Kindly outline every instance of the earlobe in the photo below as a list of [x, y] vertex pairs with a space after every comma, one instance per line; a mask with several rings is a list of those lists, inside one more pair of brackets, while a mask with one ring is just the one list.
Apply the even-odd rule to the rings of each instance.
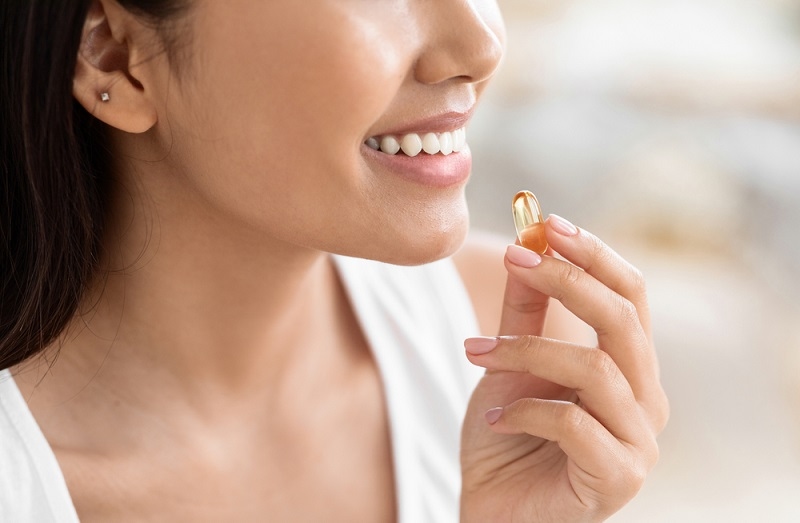
[[142, 84], [130, 72], [128, 41], [123, 35], [114, 34], [113, 27], [121, 31], [124, 24], [110, 24], [109, 15], [132, 16], [117, 6], [106, 5], [112, 3], [99, 0], [95, 0], [87, 15], [82, 35], [73, 82], [73, 96], [85, 109], [98, 119], [115, 128], [130, 133], [143, 133], [153, 127], [158, 120], [156, 108], [148, 97]]

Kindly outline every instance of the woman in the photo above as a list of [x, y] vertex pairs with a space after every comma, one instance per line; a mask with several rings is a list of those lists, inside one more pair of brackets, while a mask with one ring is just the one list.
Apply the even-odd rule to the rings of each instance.
[[[0, 374], [0, 512], [5, 520], [414, 521], [551, 521], [598, 521], [617, 510], [634, 495], [657, 460], [656, 436], [667, 421], [667, 403], [658, 379], [644, 287], [638, 272], [589, 233], [556, 216], [547, 220], [548, 256], [513, 245], [503, 253], [469, 242], [451, 263], [469, 225], [463, 193], [471, 165], [463, 131], [503, 52], [503, 26], [494, 1], [234, 0], [93, 0], [62, 2], [3, 2], [3, 30], [2, 297]], [[551, 296], [597, 331], [596, 347], [559, 342], [544, 317]], [[503, 337], [477, 338], [470, 296], [483, 330]], [[478, 384], [477, 367], [489, 369]]]

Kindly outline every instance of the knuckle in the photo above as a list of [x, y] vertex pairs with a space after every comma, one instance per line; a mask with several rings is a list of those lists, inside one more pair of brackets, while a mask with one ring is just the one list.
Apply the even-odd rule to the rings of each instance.
[[518, 340], [519, 353], [524, 360], [522, 365], [525, 370], [532, 371], [535, 365], [534, 358], [536, 352], [539, 347], [539, 338], [532, 336], [521, 336]]
[[565, 437], [577, 436], [585, 432], [588, 414], [581, 408], [577, 405], [571, 404], [562, 405], [558, 410], [557, 418], [560, 431]]
[[528, 423], [531, 411], [536, 407], [536, 401], [532, 398], [523, 398], [512, 403], [504, 408], [503, 415], [503, 422], [510, 427], [521, 428], [525, 427]]
[[537, 314], [546, 311], [548, 307], [548, 301], [537, 301], [533, 302], [525, 301], [509, 301], [505, 304], [512, 310], [521, 314]]
[[595, 263], [605, 261], [609, 259], [611, 255], [607, 247], [600, 239], [595, 236], [592, 236], [591, 244], [590, 249], [590, 254]]
[[596, 380], [605, 381], [612, 379], [616, 376], [618, 369], [612, 357], [602, 350], [598, 349], [593, 349], [588, 352], [586, 367], [590, 377]]
[[516, 344], [521, 352], [528, 353], [535, 351], [538, 345], [537, 339], [533, 336], [528, 335], [524, 335], [517, 338]]
[[655, 439], [652, 439], [646, 451], [645, 457], [646, 461], [647, 471], [653, 470], [657, 464], [660, 458], [660, 449]]
[[629, 500], [636, 496], [644, 484], [649, 473], [650, 469], [642, 460], [636, 459], [632, 459], [630, 463], [617, 469], [617, 474], [612, 480], [616, 486], [616, 490], [622, 499]]
[[571, 288], [576, 287], [582, 278], [582, 271], [574, 265], [567, 263], [560, 272], [559, 277], [559, 282], [562, 287]]
[[631, 498], [635, 496], [638, 493], [645, 482], [650, 470], [644, 463], [636, 463], [629, 471], [628, 481], [629, 487], [628, 493]]
[[660, 449], [654, 434], [648, 434], [647, 438], [643, 438], [631, 449], [635, 457], [633, 465], [636, 468], [641, 469], [642, 474], [646, 475], [655, 468], [660, 458]]
[[617, 313], [620, 318], [623, 325], [630, 327], [640, 325], [640, 321], [637, 309], [632, 302], [622, 297], [620, 297], [617, 303]]
[[631, 274], [630, 278], [633, 288], [641, 295], [646, 295], [646, 281], [644, 275], [641, 270], [634, 266], [631, 266]]
[[629, 281], [626, 292], [630, 297], [639, 303], [645, 305], [647, 304], [647, 288], [645, 276], [637, 267], [631, 265], [629, 271]]

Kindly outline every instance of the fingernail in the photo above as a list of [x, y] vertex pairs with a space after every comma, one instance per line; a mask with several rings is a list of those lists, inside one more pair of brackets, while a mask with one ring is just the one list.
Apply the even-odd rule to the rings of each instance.
[[485, 414], [485, 418], [487, 422], [491, 425], [495, 424], [499, 419], [502, 415], [503, 411], [503, 407], [498, 407], [488, 410]]
[[565, 236], [573, 236], [577, 235], [579, 231], [577, 227], [567, 220], [555, 214], [550, 214], [548, 220], [553, 230], [558, 233]]
[[475, 337], [466, 339], [464, 343], [465, 348], [470, 354], [477, 355], [485, 354], [490, 352], [498, 345], [499, 341], [497, 337]]
[[509, 245], [507, 248], [506, 256], [512, 264], [527, 268], [532, 268], [538, 265], [543, 261], [539, 254], [518, 245]]

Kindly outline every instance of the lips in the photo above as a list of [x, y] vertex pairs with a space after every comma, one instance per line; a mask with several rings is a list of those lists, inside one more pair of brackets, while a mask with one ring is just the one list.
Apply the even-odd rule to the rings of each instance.
[[464, 185], [470, 176], [472, 161], [471, 153], [467, 144], [465, 127], [472, 114], [471, 108], [468, 112], [448, 112], [429, 118], [406, 122], [386, 130], [382, 130], [365, 139], [362, 146], [364, 156], [380, 172], [390, 173], [411, 182], [432, 188], [446, 188]]

